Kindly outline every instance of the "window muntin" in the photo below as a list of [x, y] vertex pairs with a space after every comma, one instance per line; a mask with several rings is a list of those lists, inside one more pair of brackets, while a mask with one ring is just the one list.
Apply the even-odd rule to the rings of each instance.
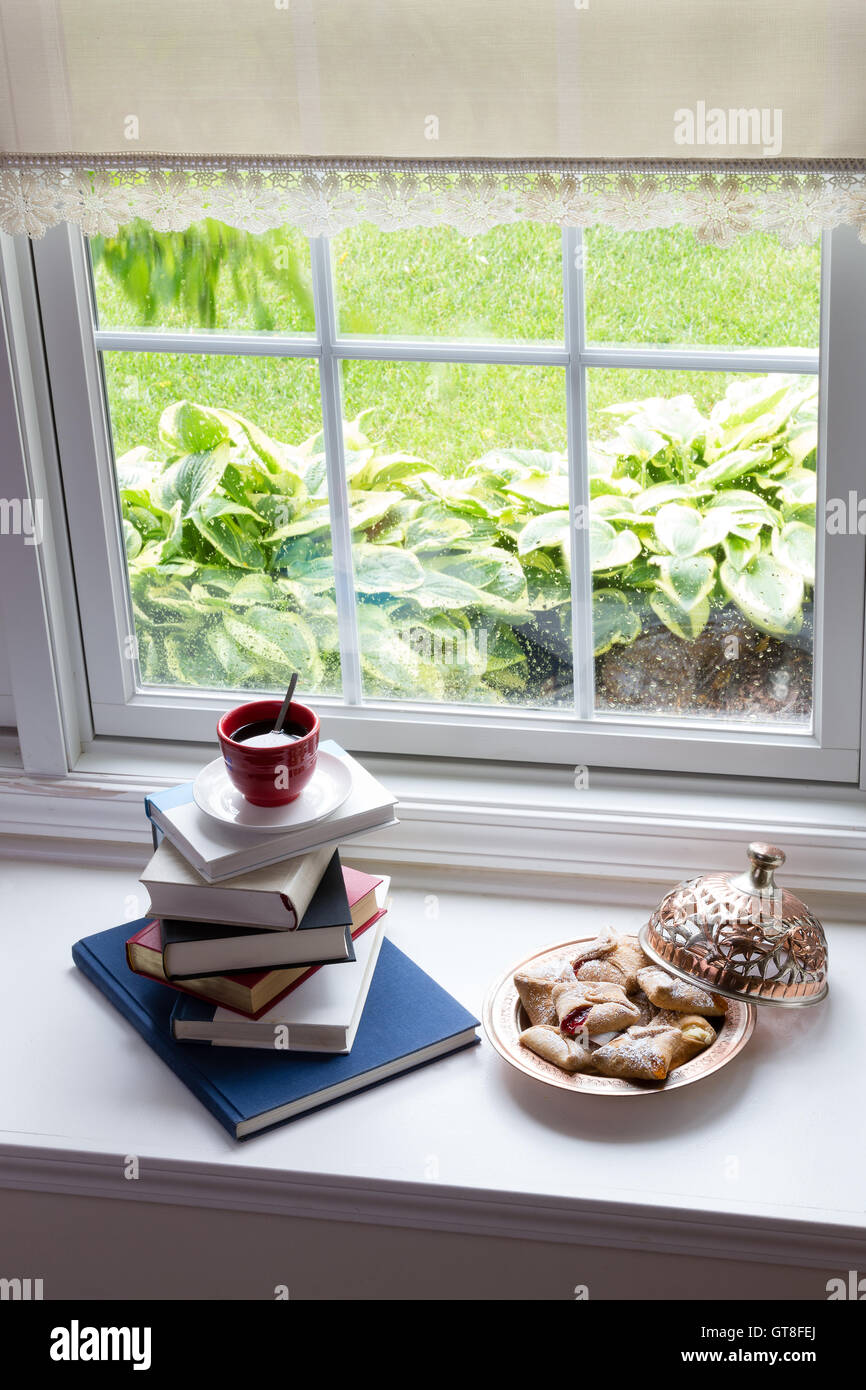
[[[696, 407], [709, 414], [727, 385], [748, 380], [742, 371], [727, 374], [700, 369], [710, 354], [718, 360], [720, 350], [695, 346], [687, 365], [694, 370], [667, 371], [663, 352], [655, 366], [653, 352], [639, 351], [631, 364], [629, 346], [615, 348], [608, 359], [617, 367], [597, 365], [606, 352], [588, 346], [580, 305], [589, 303], [590, 284], [581, 280], [582, 267], [589, 263], [578, 236], [564, 233], [561, 256], [568, 270], [573, 264], [576, 283], [565, 276], [565, 333], [568, 349], [551, 348], [546, 342], [490, 344], [491, 361], [484, 361], [484, 346], [474, 346], [462, 362], [462, 349], [458, 340], [451, 347], [436, 337], [436, 323], [431, 331], [429, 352], [423, 344], [380, 335], [380, 345], [368, 351], [364, 343], [336, 337], [340, 308], [328, 323], [326, 306], [334, 302], [334, 280], [318, 286], [319, 342], [316, 348], [322, 379], [333, 398], [341, 377], [343, 401], [336, 403], [351, 424], [337, 462], [349, 481], [342, 507], [331, 521], [337, 573], [363, 566], [351, 625], [342, 614], [343, 683], [354, 687], [352, 699], [467, 703], [616, 715], [712, 719], [721, 727], [722, 723], [750, 721], [808, 730], [811, 694], [811, 642], [797, 634], [798, 641], [790, 643], [798, 664], [797, 700], [755, 701], [754, 708], [712, 709], [689, 694], [695, 685], [684, 680], [687, 663], [682, 663], [683, 680], [674, 683], [674, 691], [660, 692], [652, 677], [635, 682], [634, 662], [630, 659], [633, 622], [615, 624], [614, 657], [600, 653], [603, 662], [620, 670], [618, 680], [600, 679], [597, 658], [595, 699], [592, 698], [592, 623], [586, 623], [586, 598], [590, 592], [582, 581], [590, 552], [579, 518], [587, 471], [591, 478], [596, 447], [610, 434], [609, 406], [642, 399], [692, 394]], [[513, 518], [491, 538], [511, 558], [502, 563], [501, 576], [516, 581], [515, 560], [521, 562], [528, 591], [533, 590], [536, 603], [527, 623], [517, 622], [521, 614], [501, 615], [495, 630], [483, 627], [487, 651], [508, 649], [511, 659], [505, 666], [517, 666], [513, 644], [538, 638], [545, 661], [532, 660], [533, 653], [524, 653], [526, 678], [517, 682], [504, 676], [479, 683], [476, 677], [470, 691], [462, 673], [444, 669], [462, 647], [476, 667], [478, 666], [479, 611], [445, 610], [440, 642], [431, 631], [406, 627], [403, 603], [392, 602], [398, 596], [384, 591], [362, 589], [369, 582], [369, 562], [380, 560], [372, 547], [387, 547], [403, 554], [399, 572], [394, 558], [394, 575], [405, 583], [412, 560], [418, 560], [393, 515], [374, 516], [353, 477], [357, 454], [374, 446], [374, 452], [437, 459], [436, 472], [451, 480], [479, 457], [514, 446], [514, 429], [521, 431], [517, 452], [526, 454], [528, 446], [561, 457], [561, 467], [530, 460], [521, 500], [532, 512]], [[297, 363], [290, 338], [276, 337], [264, 350], [246, 358], [229, 355], [215, 343], [201, 356], [217, 374], [237, 370], [246, 382], [253, 423], [258, 425], [256, 379], [265, 379], [274, 366]], [[275, 437], [292, 449], [301, 441], [295, 436], [287, 439], [299, 402], [291, 395], [270, 403], [267, 392], [262, 393], [263, 413], [283, 432]], [[753, 365], [769, 380], [789, 365], [789, 345], [764, 348]], [[520, 551], [520, 534], [531, 519], [549, 527], [551, 545]], [[596, 645], [605, 645], [614, 617], [609, 598], [593, 605]], [[334, 690], [340, 657], [335, 650], [318, 652], [327, 669], [309, 689]], [[606, 542], [612, 520], [616, 531], [619, 523], [605, 508], [610, 504], [590, 504], [591, 529]], [[376, 653], [394, 675], [402, 652], [392, 650], [395, 621], [400, 641], [418, 650], [404, 659], [400, 681], [389, 678], [384, 669], [376, 670]], [[117, 357], [135, 358], [136, 334], [106, 333], [99, 345], [128, 350]], [[665, 643], [677, 657], [695, 644], [686, 642], [682, 624], [667, 622]], [[434, 555], [435, 565], [451, 570], [462, 554], [459, 543]], [[428, 639], [434, 662], [440, 663], [435, 681], [425, 680], [416, 657], [420, 651], [422, 667]], [[335, 277], [339, 307], [339, 256], [319, 257], [321, 274]], [[612, 587], [610, 570], [604, 569], [593, 577], [596, 596]], [[189, 385], [197, 391], [200, 381], [183, 375], [160, 379], [171, 382], [173, 390]], [[570, 502], [576, 505], [577, 536], [567, 522], [555, 530]], [[375, 242], [393, 242], [415, 234], [375, 232]], [[372, 277], [377, 264], [375, 244], [367, 248], [367, 272]], [[771, 675], [780, 684], [789, 674], [781, 657]], [[456, 612], [464, 633], [466, 621], [476, 638], [461, 638], [454, 631]], [[439, 324], [452, 330], [461, 326], [451, 310]], [[551, 497], [532, 497], [532, 489], [541, 480]], [[566, 666], [574, 660], [578, 680], [569, 682]], [[571, 424], [566, 421], [565, 396], [571, 391]], [[522, 381], [520, 389], [503, 390], [505, 380]], [[736, 343], [737, 353], [752, 352], [753, 344]], [[153, 334], [140, 340], [140, 349], [153, 347]], [[817, 370], [817, 357], [801, 353], [810, 366]], [[324, 576], [322, 566], [313, 571], [317, 586]], [[582, 450], [584, 411], [586, 420], [586, 454]], [[711, 682], [720, 672], [712, 668], [703, 678]], [[533, 583], [545, 569], [545, 583]], [[134, 380], [136, 370], [127, 368], [128, 379]], [[625, 666], [629, 679], [622, 681], [621, 668]], [[328, 625], [328, 638], [333, 641], [333, 624]], [[275, 362], [268, 352], [284, 354]], [[343, 233], [343, 257], [349, 234]], [[571, 484], [566, 460], [571, 457]], [[337, 589], [326, 591], [329, 601]], [[568, 368], [568, 384], [561, 369]]]

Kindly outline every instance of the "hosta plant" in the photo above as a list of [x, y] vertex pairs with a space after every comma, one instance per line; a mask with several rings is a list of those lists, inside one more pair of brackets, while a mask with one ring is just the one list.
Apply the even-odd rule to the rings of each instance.
[[[571, 625], [569, 488], [565, 455], [537, 450], [499, 448], [471, 461], [460, 476], [446, 475], [430, 460], [384, 450], [361, 417], [345, 426], [348, 502], [362, 670], [367, 693], [432, 699], [537, 702], [567, 684]], [[339, 649], [325, 455], [321, 433], [297, 444], [275, 440], [234, 411], [179, 401], [164, 410], [158, 436], [117, 459], [117, 472], [143, 680], [244, 688], [279, 686], [297, 668], [308, 691], [339, 689]], [[706, 418], [687, 395], [610, 406], [611, 434], [591, 445], [589, 510], [578, 508], [574, 524], [588, 530], [596, 655], [634, 641], [647, 625], [664, 625], [679, 641], [694, 641], [715, 609], [734, 606], [755, 629], [781, 639], [798, 633], [814, 580], [817, 389], [815, 382], [776, 374], [733, 384]]]

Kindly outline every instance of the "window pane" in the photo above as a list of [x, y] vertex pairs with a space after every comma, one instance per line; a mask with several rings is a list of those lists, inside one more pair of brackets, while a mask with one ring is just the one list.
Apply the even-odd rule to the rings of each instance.
[[543, 707], [571, 704], [573, 693], [568, 535], [569, 531], [564, 371], [558, 368], [400, 363], [344, 363], [345, 414], [356, 422], [349, 427], [347, 463], [364, 691], [368, 697]]
[[142, 683], [237, 689], [283, 689], [295, 668], [306, 693], [339, 692], [340, 666], [317, 365], [310, 360], [111, 352], [103, 358]]
[[258, 234], [247, 233], [210, 219], [183, 232], [160, 233], [144, 221], [138, 220], [120, 229], [114, 238], [90, 238], [95, 301], [99, 326], [104, 329], [146, 327], [187, 332], [206, 330], [315, 332], [309, 242], [291, 226]]
[[810, 725], [812, 705], [813, 611], [818, 377], [812, 376], [696, 374], [595, 369], [588, 376], [596, 703], [597, 710]]
[[728, 249], [701, 244], [691, 229], [681, 227], [640, 232], [619, 232], [607, 227], [593, 227], [584, 232], [584, 263], [587, 342], [599, 345], [696, 345], [738, 348], [817, 348], [819, 340], [820, 276], [820, 243], [789, 248], [772, 235], [761, 233], [740, 237]]
[[561, 235], [558, 228], [526, 223], [498, 227], [473, 239], [450, 228], [421, 228], [387, 233], [367, 224], [346, 230], [334, 239], [332, 246], [339, 331], [348, 334], [460, 339], [476, 341], [563, 341]]

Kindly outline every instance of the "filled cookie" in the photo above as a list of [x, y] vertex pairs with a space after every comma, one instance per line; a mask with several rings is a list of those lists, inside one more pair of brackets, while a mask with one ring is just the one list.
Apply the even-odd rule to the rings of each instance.
[[719, 996], [713, 995], [698, 986], [675, 977], [655, 966], [650, 966], [637, 972], [637, 983], [650, 1000], [658, 1008], [707, 1016], [723, 1016], [727, 1011], [726, 1001]]
[[573, 966], [576, 978], [580, 980], [619, 983], [628, 995], [638, 989], [637, 973], [651, 964], [635, 936], [614, 938], [614, 943], [610, 949], [589, 959], [579, 958], [580, 963]]
[[533, 1051], [536, 1055], [570, 1073], [592, 1070], [593, 1062], [591, 1051], [576, 1039], [565, 1037], [557, 1028], [545, 1026], [535, 1026], [521, 1033], [519, 1040], [522, 1045]]
[[593, 1060], [596, 1070], [603, 1075], [624, 1079], [657, 1082], [666, 1079], [678, 1049], [680, 1034], [676, 1028], [639, 1027], [631, 1029], [595, 1050]]
[[533, 1025], [558, 1025], [558, 1020], [553, 998], [553, 989], [556, 984], [569, 980], [573, 974], [568, 960], [557, 960], [544, 965], [532, 965], [526, 969], [516, 972], [513, 978], [522, 1004]]
[[628, 998], [621, 985], [608, 982], [575, 981], [554, 986], [553, 997], [560, 1029], [567, 1035], [572, 1036], [585, 1028], [589, 1035], [617, 1031], [638, 1022], [641, 1012]]

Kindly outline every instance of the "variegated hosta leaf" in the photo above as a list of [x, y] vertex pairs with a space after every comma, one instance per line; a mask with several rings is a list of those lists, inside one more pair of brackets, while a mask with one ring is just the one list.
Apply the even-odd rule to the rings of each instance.
[[419, 587], [424, 581], [424, 572], [415, 554], [396, 547], [366, 544], [353, 547], [353, 558], [355, 587], [361, 593], [366, 594], [407, 592]]
[[635, 640], [641, 629], [641, 622], [627, 596], [619, 590], [598, 590], [593, 595], [592, 607], [594, 654], [598, 657], [615, 644], [628, 644]]
[[634, 503], [630, 498], [616, 494], [608, 493], [591, 498], [590, 505], [591, 515], [610, 522], [623, 522], [627, 524], [634, 524], [639, 520]]
[[799, 521], [792, 521], [785, 525], [779, 533], [774, 532], [772, 538], [772, 552], [778, 560], [789, 568], [799, 573], [807, 584], [814, 585], [815, 579], [816, 544], [816, 531], [814, 527]]
[[673, 502], [662, 507], [655, 516], [654, 524], [655, 536], [662, 546], [673, 555], [680, 557], [688, 557], [713, 548], [722, 540], [729, 528], [729, 519], [725, 511], [710, 511], [704, 516], [696, 508]]
[[519, 482], [507, 484], [504, 490], [509, 496], [520, 499], [529, 504], [533, 510], [548, 512], [552, 509], [558, 510], [567, 509], [569, 504], [569, 483], [567, 475], [548, 475], [528, 478]]
[[664, 557], [659, 560], [659, 577], [656, 588], [667, 594], [676, 605], [688, 614], [712, 592], [716, 579], [716, 561], [707, 555], [696, 555], [687, 557]]
[[716, 461], [701, 469], [697, 477], [703, 487], [730, 481], [748, 474], [757, 473], [772, 457], [772, 450], [768, 445], [763, 447], [745, 448], [723, 453]]
[[781, 637], [796, 634], [802, 625], [802, 607], [804, 588], [802, 575], [784, 565], [771, 555], [760, 553], [743, 569], [737, 570], [727, 561], [722, 564], [720, 574], [723, 587], [730, 598], [754, 627], [771, 635]]
[[229, 433], [225, 420], [218, 411], [182, 399], [167, 407], [163, 412], [159, 422], [159, 433], [161, 441], [175, 453], [193, 454], [212, 450], [220, 443], [229, 439]]
[[745, 568], [760, 551], [761, 547], [759, 539], [747, 539], [735, 534], [731, 534], [724, 539], [723, 546], [726, 559], [734, 571], [739, 571]]
[[122, 525], [123, 525], [124, 542], [126, 554], [128, 560], [134, 559], [140, 552], [142, 548], [142, 537], [139, 531], [134, 527], [130, 521], [124, 518]]
[[664, 591], [658, 590], [650, 596], [650, 605], [665, 625], [677, 636], [686, 641], [691, 641], [697, 638], [703, 630], [709, 617], [710, 609], [709, 599], [704, 598], [687, 611], [683, 609]]
[[205, 501], [216, 489], [229, 462], [229, 446], [223, 443], [210, 450], [187, 454], [165, 468], [158, 481], [159, 497], [162, 506], [169, 511], [178, 500], [182, 504], [184, 515], [189, 515]]
[[556, 510], [532, 518], [521, 530], [518, 541], [518, 554], [525, 555], [537, 549], [558, 546], [567, 549], [569, 544], [570, 519], [568, 510]]
[[637, 514], [646, 515], [654, 513], [667, 503], [684, 500], [694, 503], [698, 502], [698, 489], [691, 484], [667, 483], [659, 483], [639, 492], [632, 500], [633, 509]]
[[226, 611], [224, 619], [225, 631], [241, 649], [274, 678], [287, 679], [297, 669], [304, 684], [315, 687], [320, 683], [322, 675], [321, 661], [313, 633], [300, 615], [267, 607], [256, 607], [245, 611], [241, 616]]
[[641, 547], [639, 538], [629, 529], [618, 531], [608, 522], [600, 518], [590, 517], [590, 551], [592, 572], [601, 572], [621, 568], [630, 563], [639, 554]]

